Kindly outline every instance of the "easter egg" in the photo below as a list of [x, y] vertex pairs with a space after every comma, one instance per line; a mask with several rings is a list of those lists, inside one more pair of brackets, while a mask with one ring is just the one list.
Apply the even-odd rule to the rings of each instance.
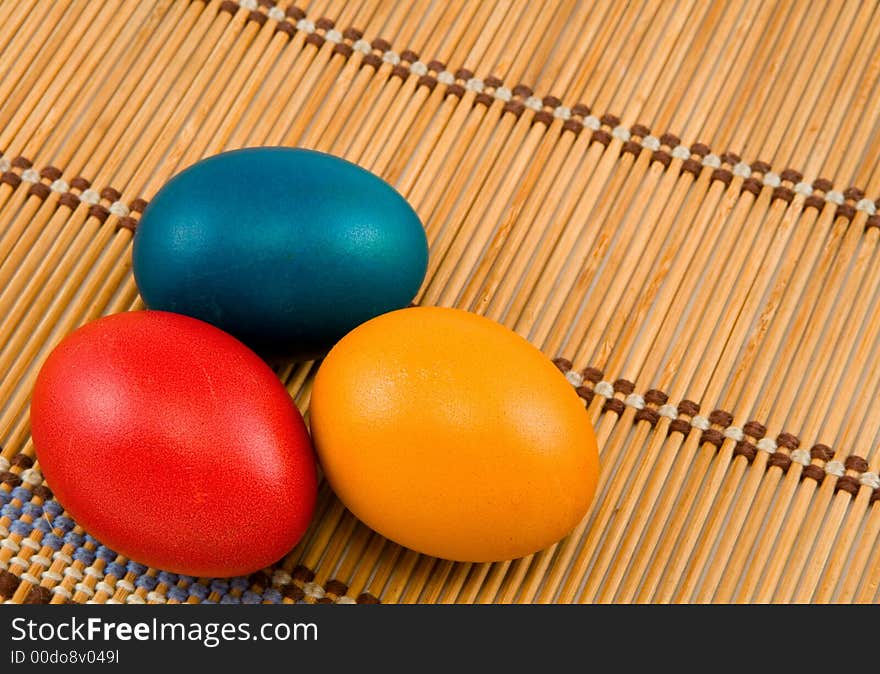
[[172, 178], [149, 203], [138, 225], [133, 246], [134, 273], [139, 290], [148, 308], [185, 314], [210, 323], [230, 333], [268, 357], [311, 358], [323, 354], [343, 335], [371, 317], [408, 305], [420, 287], [427, 267], [427, 240], [419, 218], [403, 197], [380, 178], [347, 161], [319, 152], [291, 148], [269, 147], [233, 151], [204, 159]]
[[482, 562], [512, 559], [543, 549], [569, 533], [585, 515], [596, 488], [598, 465], [596, 441], [584, 403], [552, 362], [526, 340], [491, 320], [456, 309], [417, 307], [392, 312], [366, 322], [343, 338], [328, 354], [315, 377], [310, 410], [313, 441], [326, 477], [343, 504], [365, 523], [392, 541], [426, 554], [457, 561]]
[[40, 467], [60, 503], [84, 529], [108, 547], [142, 564], [197, 577], [231, 576], [252, 573], [282, 558], [303, 535], [313, 512], [316, 493], [316, 471], [310, 442], [303, 420], [279, 379], [257, 355], [231, 336], [203, 322], [171, 313], [147, 311], [114, 315], [86, 325], [65, 338], [50, 354], [37, 376], [31, 403], [32, 436]]

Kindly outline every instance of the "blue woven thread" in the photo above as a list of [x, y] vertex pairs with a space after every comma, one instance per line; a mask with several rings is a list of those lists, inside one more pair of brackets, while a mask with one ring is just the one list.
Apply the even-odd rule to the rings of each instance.
[[210, 587], [210, 591], [221, 595], [228, 591], [229, 587], [229, 582], [224, 579], [216, 579], [211, 582]]
[[66, 533], [74, 528], [75, 524], [69, 517], [62, 515], [54, 517], [53, 522], [54, 526], [59, 529]]
[[127, 572], [137, 575], [143, 574], [148, 568], [142, 564], [129, 560], [126, 566]]
[[246, 604], [258, 604], [262, 603], [262, 597], [258, 594], [252, 591], [245, 591], [241, 598], [241, 603]]
[[156, 578], [152, 576], [144, 574], [138, 577], [135, 582], [136, 587], [143, 588], [149, 591], [154, 590], [159, 581]]
[[176, 585], [178, 581], [177, 575], [169, 572], [164, 571], [160, 571], [158, 575], [158, 582], [168, 586]]
[[[42, 540], [42, 544], [51, 548], [56, 551], [60, 549], [63, 545], [63, 539], [55, 534], [50, 532], [44, 536]], [[41, 520], [42, 523], [46, 520]]]
[[270, 588], [263, 593], [263, 599], [271, 603], [275, 604], [281, 602], [283, 598], [281, 592], [274, 588]]
[[11, 533], [16, 534], [20, 536], [25, 537], [29, 535], [33, 528], [32, 524], [23, 520], [16, 520], [10, 524], [9, 531], [10, 529]]
[[107, 575], [111, 575], [117, 578], [123, 578], [126, 574], [125, 567], [121, 564], [117, 562], [113, 562], [106, 566], [105, 573]]
[[189, 589], [189, 594], [196, 597], [200, 600], [204, 601], [210, 593], [207, 587], [201, 583], [193, 583]]
[[230, 582], [232, 589], [243, 591], [250, 587], [250, 580], [246, 577], [234, 577]]
[[31, 491], [23, 487], [20, 486], [13, 489], [10, 496], [14, 499], [17, 499], [23, 503], [25, 502], [29, 502], [32, 496]]
[[[74, 530], [76, 525], [56, 500], [50, 500], [42, 505], [31, 503], [32, 494], [28, 488], [19, 485], [11, 493], [0, 489], [0, 514], [11, 520], [9, 527], [10, 533], [26, 538], [34, 528], [43, 533], [42, 545], [56, 551], [66, 546], [73, 549], [71, 557], [86, 567], [92, 566], [97, 558], [107, 563], [105, 571], [107, 576], [122, 578], [129, 574], [136, 576], [134, 583], [136, 587], [152, 591], [160, 584], [165, 585], [167, 598], [177, 601], [185, 601], [192, 596], [205, 603], [218, 603], [206, 599], [210, 593], [216, 593], [223, 604], [281, 603], [283, 597], [276, 588], [268, 588], [262, 593], [249, 590], [250, 582], [246, 576], [229, 579], [213, 579], [206, 585], [189, 576], [160, 571], [154, 576], [147, 574], [147, 567], [135, 561], [117, 562], [118, 553], [101, 544], [91, 535]], [[17, 506], [13, 501], [23, 504]]]
[[183, 602], [187, 600], [189, 594], [186, 590], [182, 588], [177, 586], [172, 586], [167, 592], [167, 597], [170, 599]]
[[106, 547], [106, 546], [101, 545], [96, 549], [96, 554], [98, 558], [106, 562], [113, 562], [118, 556], [116, 552]]
[[95, 552], [82, 547], [75, 550], [72, 556], [74, 560], [79, 561], [89, 567], [95, 560]]

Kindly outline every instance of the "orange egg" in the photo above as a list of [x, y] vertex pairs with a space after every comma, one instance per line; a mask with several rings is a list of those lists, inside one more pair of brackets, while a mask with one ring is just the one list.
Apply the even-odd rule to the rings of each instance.
[[346, 507], [373, 529], [390, 539], [422, 553], [459, 561], [485, 562], [511, 559], [541, 550], [565, 536], [584, 517], [596, 488], [598, 469], [597, 443], [583, 402], [548, 358], [520, 336], [486, 318], [455, 309], [423, 307], [400, 310], [374, 318], [349, 333], [329, 353], [316, 376], [311, 401], [312, 437], [328, 481]]

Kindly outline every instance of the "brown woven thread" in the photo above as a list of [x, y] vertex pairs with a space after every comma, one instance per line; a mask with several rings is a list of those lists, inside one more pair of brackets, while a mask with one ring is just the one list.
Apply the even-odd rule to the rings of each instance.
[[811, 448], [810, 453], [812, 459], [824, 461], [829, 461], [833, 458], [834, 454], [829, 446], [822, 444], [816, 444]]

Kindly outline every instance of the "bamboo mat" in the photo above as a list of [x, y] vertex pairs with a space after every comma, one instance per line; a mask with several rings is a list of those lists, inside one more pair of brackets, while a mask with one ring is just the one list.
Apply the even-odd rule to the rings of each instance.
[[[880, 452], [875, 451], [880, 420], [880, 323], [876, 316], [880, 274], [880, 216], [872, 199], [880, 196], [880, 9], [870, 1], [732, 1], [322, 0], [305, 1], [0, 0], [0, 557], [0, 599], [17, 602], [360, 602], [877, 602], [880, 577]], [[102, 314], [141, 308], [129, 262], [132, 232], [147, 201], [177, 170], [225, 148], [270, 144], [311, 147], [344, 156], [388, 179], [410, 200], [426, 224], [431, 248], [429, 272], [418, 302], [464, 307], [503, 322], [555, 357], [595, 420], [603, 464], [599, 493], [587, 518], [568, 539], [532, 557], [500, 564], [453, 564], [400, 549], [357, 522], [323, 486], [314, 523], [302, 543], [275, 567], [243, 579], [194, 579], [142, 567], [99, 544], [64, 514], [34, 464], [27, 414], [29, 393], [40, 363], [63, 335]], [[278, 371], [300, 408], [307, 412], [313, 364], [299, 364]]]

